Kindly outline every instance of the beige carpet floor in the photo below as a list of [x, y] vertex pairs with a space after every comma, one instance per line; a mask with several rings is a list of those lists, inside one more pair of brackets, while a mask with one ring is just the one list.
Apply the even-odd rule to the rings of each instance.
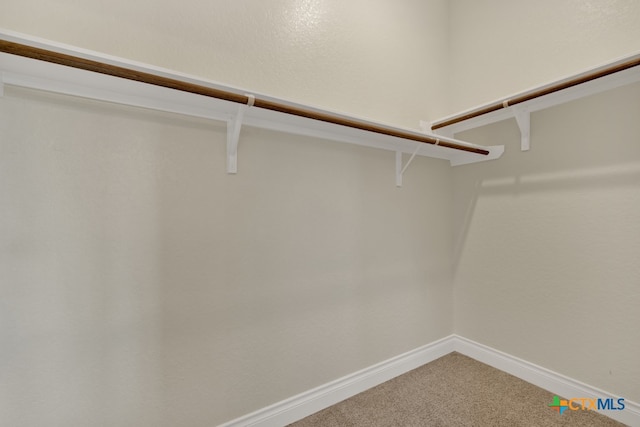
[[562, 415], [547, 406], [554, 401], [552, 393], [463, 355], [454, 352], [292, 424], [293, 427], [341, 427], [360, 426], [375, 427], [404, 426], [507, 426], [511, 427], [520, 426], [624, 426], [619, 423], [596, 412], [566, 410]]

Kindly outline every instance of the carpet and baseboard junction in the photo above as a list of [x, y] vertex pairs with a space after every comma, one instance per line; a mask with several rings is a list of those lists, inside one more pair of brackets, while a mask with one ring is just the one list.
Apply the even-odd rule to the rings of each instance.
[[262, 427], [280, 427], [289, 425], [293, 427], [396, 426], [627, 426], [640, 427], [640, 404], [624, 399], [502, 352], [456, 335], [452, 335], [326, 384], [224, 424], [219, 427], [257, 426]]

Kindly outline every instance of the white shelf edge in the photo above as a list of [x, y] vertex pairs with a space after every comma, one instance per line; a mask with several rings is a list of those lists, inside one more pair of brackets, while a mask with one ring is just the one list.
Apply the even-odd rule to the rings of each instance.
[[[137, 82], [4, 53], [0, 53], [0, 70], [4, 84], [46, 91], [90, 99], [227, 122], [231, 121], [238, 112], [238, 104]], [[418, 145], [422, 145], [417, 155], [447, 160], [454, 164], [470, 163], [497, 158], [502, 152], [494, 147], [486, 147], [450, 139], [461, 145], [489, 150], [490, 154], [486, 156], [365, 131], [257, 108], [248, 108], [245, 113], [243, 124], [250, 126], [325, 139], [409, 154], [414, 153]], [[375, 125], [384, 125], [369, 120], [278, 99], [161, 68], [115, 57], [0, 29], [0, 39], [79, 57], [204, 86], [240, 93], [252, 93], [263, 98], [318, 112], [326, 113]], [[386, 126], [403, 132], [439, 137], [438, 135], [383, 124]]]
[[[640, 82], [640, 65], [630, 68], [546, 95], [469, 119], [450, 125], [439, 128], [435, 132], [444, 135], [454, 135], [460, 132], [473, 129], [516, 117], [517, 110], [524, 110], [530, 113], [548, 108], [585, 97], [634, 83]], [[520, 97], [526, 94], [538, 91], [615, 66], [640, 58], [640, 51], [634, 53], [563, 78], [510, 95], [433, 121], [433, 123], [443, 122], [484, 108], [489, 106]]]

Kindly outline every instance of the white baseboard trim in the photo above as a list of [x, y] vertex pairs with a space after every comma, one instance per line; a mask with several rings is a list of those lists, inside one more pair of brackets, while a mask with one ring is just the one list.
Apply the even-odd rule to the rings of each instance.
[[[515, 376], [564, 398], [617, 398], [621, 397], [573, 379], [484, 345], [456, 335], [453, 339], [455, 351]], [[625, 409], [618, 411], [598, 411], [604, 415], [630, 426], [640, 426], [640, 404], [629, 400], [625, 399]]]
[[454, 336], [452, 335], [421, 347], [323, 385], [252, 413], [221, 425], [218, 427], [244, 427], [248, 426], [261, 427], [281, 427], [303, 418], [366, 390], [441, 357], [454, 351], [453, 344]]
[[[281, 427], [303, 418], [375, 386], [455, 351], [501, 370], [565, 398], [579, 397], [592, 398], [617, 398], [622, 396], [617, 396], [484, 345], [456, 335], [452, 335], [359, 371], [236, 419], [221, 425], [218, 427]], [[625, 399], [625, 409], [620, 411], [600, 411], [604, 415], [630, 426], [640, 426], [640, 404]]]
[[[454, 348], [457, 352], [512, 375], [567, 399], [584, 397], [592, 399], [597, 398], [610, 398], [617, 399], [625, 396], [617, 396], [605, 391], [557, 373], [503, 352], [460, 336], [454, 335]], [[624, 399], [625, 408], [621, 411], [598, 411], [603, 415], [630, 426], [640, 426], [640, 404]]]

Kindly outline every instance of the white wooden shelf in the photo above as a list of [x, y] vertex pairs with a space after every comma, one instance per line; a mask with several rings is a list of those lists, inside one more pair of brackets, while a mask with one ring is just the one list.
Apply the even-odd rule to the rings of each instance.
[[[504, 146], [485, 147], [433, 134], [391, 126], [253, 93], [247, 96], [247, 91], [160, 68], [19, 34], [0, 29], [0, 42], [22, 45], [72, 57], [79, 60], [96, 61], [111, 67], [120, 67], [134, 73], [147, 74], [201, 87], [227, 91], [252, 100], [259, 98], [264, 102], [278, 103], [291, 108], [300, 108], [306, 111], [379, 127], [422, 138], [431, 137], [435, 143], [425, 143], [336, 124], [196, 94], [128, 79], [58, 64], [5, 52], [0, 53], [0, 83], [115, 103], [227, 122], [228, 131], [228, 156], [227, 171], [235, 174], [237, 165], [237, 146], [240, 127], [244, 125], [392, 151], [396, 153], [396, 184], [400, 187], [402, 174], [415, 155], [448, 160], [452, 166], [495, 159], [502, 155]], [[438, 144], [458, 144], [463, 150], [449, 148]], [[403, 165], [402, 154], [408, 154], [412, 157]], [[486, 154], [464, 151], [464, 149], [483, 150]]]
[[523, 151], [529, 150], [531, 141], [530, 126], [530, 114], [533, 112], [640, 81], [640, 52], [589, 69], [582, 72], [487, 103], [438, 120], [432, 123], [431, 128], [435, 133], [445, 136], [452, 137], [457, 133], [508, 119], [515, 118], [521, 132], [521, 147]]

